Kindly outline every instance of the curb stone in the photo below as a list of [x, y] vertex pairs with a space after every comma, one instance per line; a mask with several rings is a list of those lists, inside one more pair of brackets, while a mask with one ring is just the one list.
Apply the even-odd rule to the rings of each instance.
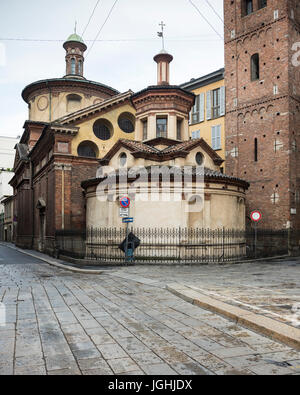
[[241, 326], [248, 328], [266, 336], [274, 340], [276, 340], [296, 349], [296, 350], [300, 350], [300, 329], [288, 325], [270, 318], [249, 311], [223, 302], [195, 291], [181, 284], [171, 284], [166, 285], [166, 289], [175, 295], [188, 302], [213, 312], [221, 315], [234, 321]]
[[50, 259], [51, 258], [45, 258], [41, 256], [38, 256], [33, 253], [28, 252], [13, 246], [1, 243], [0, 244], [2, 245], [9, 248], [29, 256], [34, 257], [34, 258], [45, 262], [52, 266], [66, 270], [73, 272], [85, 274], [102, 274], [105, 272], [102, 270], [82, 269], [69, 266], [65, 264], [62, 264]]

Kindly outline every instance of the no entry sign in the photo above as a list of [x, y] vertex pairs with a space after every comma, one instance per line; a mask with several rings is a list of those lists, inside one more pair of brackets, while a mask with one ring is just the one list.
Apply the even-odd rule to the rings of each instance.
[[252, 211], [250, 216], [252, 221], [254, 222], [258, 222], [262, 219], [262, 215], [260, 211], [256, 210], [254, 211]]
[[127, 197], [122, 197], [120, 200], [120, 205], [124, 208], [128, 208], [130, 205], [130, 199]]

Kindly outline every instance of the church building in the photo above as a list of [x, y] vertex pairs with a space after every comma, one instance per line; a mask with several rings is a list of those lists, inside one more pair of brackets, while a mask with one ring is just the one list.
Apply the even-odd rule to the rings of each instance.
[[[14, 169], [15, 174], [11, 182], [14, 189], [14, 216], [16, 223], [16, 245], [23, 248], [33, 248], [51, 254], [55, 253], [57, 233], [63, 231], [83, 231], [88, 227], [124, 227], [120, 219], [117, 203], [119, 197], [126, 192], [120, 182], [115, 183], [112, 201], [102, 202], [98, 199], [97, 188], [105, 178], [103, 171], [108, 165], [117, 171], [139, 167], [149, 171], [153, 168], [160, 178], [161, 165], [165, 172], [172, 168], [175, 172], [168, 185], [177, 197], [174, 201], [153, 200], [146, 203], [139, 199], [139, 191], [132, 196], [132, 214], [135, 218], [135, 226], [205, 228], [213, 229], [226, 228], [241, 230], [245, 229], [245, 193], [249, 186], [246, 181], [223, 174], [219, 168], [224, 161], [203, 139], [190, 139], [189, 134], [189, 114], [195, 103], [195, 94], [180, 87], [169, 84], [169, 70], [173, 57], [163, 49], [154, 59], [157, 64], [157, 85], [151, 86], [137, 93], [130, 91], [120, 93], [115, 89], [98, 82], [88, 81], [84, 76], [84, 53], [87, 48], [81, 37], [73, 33], [64, 44], [66, 55], [66, 75], [62, 78], [50, 79], [34, 82], [23, 90], [22, 96], [29, 109], [29, 117], [24, 126], [24, 132], [16, 149]], [[184, 172], [185, 167], [189, 168], [189, 181], [179, 185], [176, 177]], [[156, 187], [156, 196], [162, 195], [164, 187], [159, 177]], [[148, 192], [146, 184], [139, 189]], [[187, 188], [183, 194], [182, 185]], [[195, 185], [200, 176], [201, 182]]]
[[[134, 140], [120, 139], [100, 161], [101, 167], [111, 169], [111, 173], [103, 174], [100, 167], [97, 178], [89, 179], [82, 183], [87, 198], [87, 227], [123, 227], [119, 214], [119, 199], [128, 194], [131, 200], [130, 216], [134, 218], [134, 226], [149, 228], [159, 227], [166, 228], [182, 228], [234, 229], [245, 230], [245, 193], [249, 186], [246, 181], [223, 174], [220, 169], [223, 159], [202, 139], [189, 139], [189, 113], [195, 102], [195, 95], [179, 87], [169, 84], [169, 68], [173, 57], [164, 50], [153, 58], [157, 64], [157, 84], [132, 95], [131, 100], [136, 112], [136, 127]], [[103, 202], [102, 184], [108, 182], [112, 178], [114, 183], [110, 189], [110, 198]], [[180, 181], [180, 177], [188, 167], [190, 177], [188, 182]], [[173, 171], [173, 177], [165, 178], [169, 170]], [[172, 195], [169, 199], [165, 197], [170, 190]], [[134, 191], [130, 188], [134, 185]]]
[[55, 250], [55, 234], [57, 230], [85, 230], [85, 201], [80, 185], [83, 180], [95, 175], [99, 164], [98, 160], [104, 156], [119, 138], [133, 139], [135, 127], [135, 113], [131, 101], [132, 91], [120, 93], [115, 89], [101, 83], [87, 80], [84, 76], [84, 53], [87, 48], [82, 39], [76, 34], [72, 34], [64, 44], [66, 52], [66, 74], [63, 78], [49, 79], [32, 83], [23, 90], [22, 96], [29, 108], [29, 116], [24, 125], [24, 132], [16, 148], [14, 170], [15, 174], [10, 183], [14, 189], [14, 214], [16, 229], [15, 239], [17, 247], [32, 248], [51, 253]]

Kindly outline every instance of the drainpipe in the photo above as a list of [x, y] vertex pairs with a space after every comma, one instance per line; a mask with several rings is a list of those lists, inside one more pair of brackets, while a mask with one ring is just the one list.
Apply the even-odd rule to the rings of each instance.
[[62, 165], [62, 230], [64, 230], [65, 226], [65, 209], [64, 202], [65, 186], [64, 184], [65, 180], [64, 170], [65, 166], [63, 165]]
[[52, 106], [52, 101], [51, 88], [49, 86], [48, 80], [46, 83], [48, 87], [49, 91], [49, 122], [51, 122], [51, 118]]
[[31, 249], [35, 248], [34, 247], [34, 243], [35, 227], [35, 216], [34, 197], [34, 193], [33, 182], [34, 172], [34, 168], [32, 160], [30, 160], [30, 165], [31, 183], [31, 187], [32, 211], [32, 232], [31, 245]]

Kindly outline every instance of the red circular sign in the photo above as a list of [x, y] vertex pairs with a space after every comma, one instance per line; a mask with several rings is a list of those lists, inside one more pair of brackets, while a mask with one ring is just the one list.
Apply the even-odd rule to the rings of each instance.
[[120, 205], [124, 208], [128, 208], [130, 205], [130, 201], [129, 197], [122, 197], [120, 200]]
[[254, 211], [252, 211], [250, 216], [252, 221], [257, 222], [258, 222], [262, 219], [262, 215], [260, 211], [256, 210]]

